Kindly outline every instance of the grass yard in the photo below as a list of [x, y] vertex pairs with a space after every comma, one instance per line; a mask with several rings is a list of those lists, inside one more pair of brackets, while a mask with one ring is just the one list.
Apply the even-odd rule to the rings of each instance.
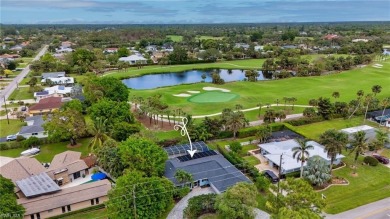
[[171, 131], [159, 131], [153, 132], [160, 141], [162, 140], [178, 138], [182, 138], [182, 136], [181, 136], [179, 131], [173, 130]]
[[[41, 146], [41, 152], [37, 155], [34, 157], [41, 162], [51, 162], [53, 157], [57, 154], [63, 152], [67, 150], [77, 151], [82, 153], [82, 156], [87, 156], [90, 151], [88, 147], [88, 144], [90, 140], [90, 138], [85, 138], [77, 141], [77, 142], [81, 144], [81, 146], [76, 148], [69, 148], [66, 146], [70, 143], [68, 142], [63, 142], [47, 144]], [[19, 154], [26, 149], [20, 148], [16, 149], [12, 149], [3, 151], [0, 151], [1, 156], [13, 157], [17, 157], [21, 155]]]
[[384, 156], [388, 158], [390, 158], [390, 149], [385, 148], [385, 149], [382, 150], [380, 154], [380, 155]]
[[[287, 79], [253, 82], [247, 82], [243, 81], [227, 83], [223, 85], [216, 85], [208, 83], [200, 83], [185, 85], [181, 85], [170, 87], [166, 87], [150, 90], [131, 90], [131, 96], [136, 95], [144, 98], [156, 94], [162, 94], [162, 101], [168, 104], [173, 108], [179, 108], [188, 113], [194, 116], [212, 114], [220, 112], [225, 108], [234, 108], [236, 104], [240, 104], [247, 108], [257, 107], [258, 102], [267, 103], [275, 103], [277, 99], [282, 100], [283, 97], [293, 97], [297, 98], [296, 104], [307, 105], [310, 99], [322, 97], [327, 97], [334, 101], [331, 95], [334, 91], [338, 91], [341, 95], [337, 101], [349, 101], [356, 98], [356, 94], [357, 90], [361, 89], [367, 93], [370, 92], [373, 85], [382, 85], [382, 92], [378, 94], [378, 98], [382, 98], [390, 95], [390, 87], [386, 85], [390, 84], [390, 60], [382, 63], [384, 68], [375, 68], [370, 66], [346, 71], [342, 73], [323, 76], [301, 78], [297, 77]], [[205, 86], [211, 86], [230, 90], [233, 93], [239, 94], [241, 96], [233, 101], [208, 104], [194, 103], [188, 102], [185, 98], [172, 96], [191, 90], [195, 90], [202, 91]], [[243, 62], [249, 62], [252, 60], [243, 60]], [[146, 69], [140, 70], [145, 72]], [[204, 66], [202, 64], [197, 66]]]
[[333, 186], [322, 192], [326, 197], [326, 201], [327, 205], [325, 209], [325, 213], [336, 214], [345, 211], [373, 202], [390, 197], [390, 177], [383, 177], [390, 175], [390, 169], [381, 164], [375, 167], [360, 164], [363, 162], [363, 156], [360, 156], [358, 160], [358, 166], [357, 170], [358, 176], [353, 176], [350, 174], [354, 171], [349, 167], [353, 162], [353, 154], [346, 156], [343, 160], [348, 166], [338, 170], [335, 170], [333, 174], [336, 176], [342, 177], [348, 180], [350, 184], [347, 186]]
[[[292, 129], [298, 133], [305, 136], [310, 139], [318, 140], [321, 134], [325, 132], [326, 130], [330, 129], [334, 129], [338, 130], [351, 127], [358, 126], [363, 124], [363, 117], [354, 117], [350, 119], [342, 119], [342, 118], [315, 123], [306, 125], [298, 126], [292, 126]], [[366, 124], [369, 125], [376, 127], [376, 123], [371, 122], [366, 120]]]
[[65, 217], [62, 218], [64, 219], [77, 219], [94, 218], [99, 218], [103, 219], [107, 218], [107, 209], [105, 208], [102, 209], [94, 210], [86, 212], [82, 212], [77, 214], [75, 214]]
[[250, 165], [254, 166], [260, 164], [260, 160], [253, 156], [244, 156], [246, 157], [243, 157]]
[[225, 37], [220, 37], [206, 36], [197, 36], [196, 38], [200, 40], [205, 40], [210, 39], [217, 40], [221, 40]]
[[198, 103], [208, 103], [206, 104], [212, 103], [227, 102], [235, 99], [239, 97], [239, 95], [232, 93], [228, 92], [214, 91], [207, 91], [209, 92], [204, 92], [194, 95], [189, 98], [188, 99], [189, 102]]
[[183, 40], [183, 36], [179, 35], [168, 35], [165, 37], [169, 38], [174, 42], [181, 42]]
[[15, 134], [19, 132], [22, 126], [26, 125], [26, 123], [19, 120], [11, 119], [9, 120], [10, 124], [8, 124], [6, 119], [4, 120], [0, 120], [0, 137], [6, 137], [4, 136]]
[[29, 93], [29, 87], [21, 87], [19, 88], [14, 90], [14, 92], [9, 96], [8, 100], [12, 99], [16, 100], [33, 99], [34, 97], [33, 93]]

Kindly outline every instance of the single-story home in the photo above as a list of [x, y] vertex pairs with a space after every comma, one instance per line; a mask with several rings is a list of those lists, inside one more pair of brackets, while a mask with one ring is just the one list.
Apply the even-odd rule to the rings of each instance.
[[18, 204], [21, 204], [26, 210], [24, 216], [25, 219], [32, 219], [47, 218], [78, 210], [89, 207], [94, 205], [101, 204], [108, 200], [108, 193], [111, 188], [111, 184], [107, 179], [99, 181], [88, 183], [73, 187], [62, 189], [58, 191], [48, 194], [44, 194], [34, 198], [23, 198], [17, 199]]
[[60, 48], [56, 49], [56, 53], [68, 53], [73, 51], [73, 49], [68, 47], [63, 47], [61, 46]]
[[104, 53], [116, 53], [118, 50], [118, 48], [105, 48]]
[[29, 112], [30, 116], [47, 114], [59, 109], [62, 105], [62, 98], [60, 97], [46, 97], [48, 98], [40, 99], [38, 103], [30, 107], [29, 108]]
[[[281, 155], [283, 154], [282, 161], [282, 166], [280, 171], [282, 175], [300, 170], [301, 164], [296, 158], [293, 158], [293, 153], [292, 148], [299, 146], [299, 144], [295, 140], [291, 139], [290, 140], [260, 144], [258, 145], [260, 149], [260, 153], [266, 158], [270, 167], [275, 168], [279, 170], [280, 160]], [[314, 141], [308, 141], [307, 144], [315, 147], [309, 151], [309, 157], [315, 156], [319, 156], [325, 160], [330, 165], [330, 160], [327, 155], [323, 148], [325, 147]], [[339, 153], [334, 161], [335, 165], [339, 164], [344, 156]], [[307, 164], [305, 162], [304, 166]]]
[[41, 80], [41, 83], [47, 83], [49, 79], [50, 80], [52, 84], [61, 85], [69, 85], [74, 84], [74, 78], [72, 77], [55, 77], [53, 78], [46, 78]]
[[147, 64], [147, 59], [145, 58], [141, 55], [131, 55], [127, 57], [123, 57], [119, 58], [119, 61], [127, 62], [131, 65], [140, 64]]
[[[220, 154], [216, 151], [203, 148], [206, 150], [202, 151], [196, 152], [192, 158], [189, 154], [171, 158], [166, 161], [165, 170], [165, 176], [177, 186], [189, 186], [192, 188], [196, 187], [209, 186], [218, 194], [224, 192], [230, 187], [239, 182], [251, 182], [246, 176]], [[180, 169], [192, 174], [193, 182], [184, 184], [177, 181], [174, 174]], [[170, 146], [166, 151], [174, 151], [181, 150], [184, 145]]]
[[47, 133], [42, 126], [44, 123], [43, 117], [42, 115], [39, 115], [35, 116], [27, 117], [25, 120], [26, 123], [27, 121], [27, 126], [23, 126], [19, 132], [19, 136], [20, 135], [27, 139], [28, 138], [34, 136], [38, 138], [44, 138], [48, 137]]
[[46, 73], [42, 73], [41, 78], [42, 76], [42, 79], [50, 78], [54, 78], [65, 77], [65, 72], [44, 72]]
[[39, 174], [46, 171], [46, 168], [37, 160], [35, 158], [21, 157], [22, 158], [17, 158], [11, 161], [4, 165], [0, 168], [0, 174], [4, 177], [11, 180], [14, 183], [19, 180], [30, 177], [30, 176]]
[[385, 123], [388, 118], [390, 118], [390, 108], [386, 108], [388, 109], [382, 110], [372, 111], [368, 112], [366, 118], [374, 121], [380, 123]]

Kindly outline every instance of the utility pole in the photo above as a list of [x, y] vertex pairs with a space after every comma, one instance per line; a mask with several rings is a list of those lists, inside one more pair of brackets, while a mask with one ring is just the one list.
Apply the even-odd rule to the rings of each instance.
[[136, 207], [136, 203], [135, 188], [135, 183], [133, 186], [133, 202], [134, 214], [134, 218], [137, 219]]
[[3, 96], [5, 108], [6, 115], [7, 119], [7, 123], [9, 124], [9, 120], [7, 106], [5, 96]]

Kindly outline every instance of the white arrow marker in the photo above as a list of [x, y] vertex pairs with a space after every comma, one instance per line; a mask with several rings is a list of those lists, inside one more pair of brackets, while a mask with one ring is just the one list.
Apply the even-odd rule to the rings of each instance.
[[190, 150], [187, 150], [191, 157], [192, 158], [194, 154], [195, 154], [197, 150], [193, 150], [192, 144], [189, 134], [187, 130], [186, 125], [188, 123], [188, 119], [186, 118], [182, 118], [182, 121], [183, 125], [179, 125], [179, 124], [174, 126], [174, 128], [177, 132], [179, 129], [182, 136], [183, 136], [187, 135], [190, 145]]

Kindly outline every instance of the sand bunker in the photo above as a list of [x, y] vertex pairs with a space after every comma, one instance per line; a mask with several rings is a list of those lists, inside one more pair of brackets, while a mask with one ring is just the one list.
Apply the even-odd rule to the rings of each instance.
[[180, 97], [189, 97], [192, 95], [184, 93], [180, 93], [180, 94], [173, 95], [173, 96]]
[[211, 87], [203, 87], [203, 90], [210, 91], [218, 90], [224, 92], [230, 92], [230, 90], [221, 88]]
[[186, 91], [189, 93], [200, 93], [200, 91]]
[[376, 68], [382, 68], [384, 66], [381, 64], [374, 64], [373, 67]]

